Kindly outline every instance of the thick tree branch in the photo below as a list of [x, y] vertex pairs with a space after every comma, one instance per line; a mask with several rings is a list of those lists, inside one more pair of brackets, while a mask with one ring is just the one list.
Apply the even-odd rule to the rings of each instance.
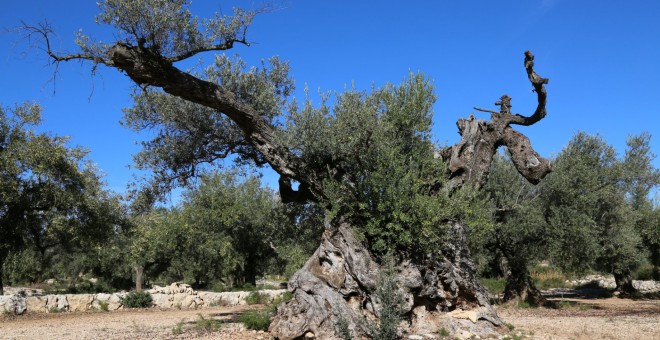
[[547, 94], [544, 84], [548, 84], [548, 79], [540, 77], [534, 70], [534, 57], [531, 52], [525, 51], [525, 68], [529, 79], [533, 86], [538, 98], [538, 106], [533, 115], [528, 117], [511, 113], [511, 97], [505, 94], [495, 104], [501, 108], [497, 111], [474, 107], [475, 110], [490, 113], [491, 117], [490, 121], [476, 119], [471, 115], [469, 119], [460, 119], [457, 123], [462, 139], [456, 145], [440, 150], [437, 154], [447, 162], [451, 178], [450, 187], [458, 187], [468, 182], [479, 188], [486, 183], [494, 153], [501, 146], [507, 146], [512, 156], [512, 160], [518, 171], [522, 175], [530, 182], [536, 184], [551, 171], [551, 166], [549, 161], [541, 157], [534, 151], [528, 138], [508, 125], [513, 124], [529, 126], [543, 119], [547, 113], [546, 108]]
[[238, 100], [236, 96], [215, 83], [200, 79], [173, 66], [172, 62], [148, 49], [121, 43], [116, 43], [109, 51], [109, 65], [125, 72], [135, 82], [140, 85], [144, 84], [162, 88], [164, 92], [172, 95], [213, 109], [224, 114], [238, 125], [247, 139], [264, 157], [276, 172], [283, 176], [294, 179], [309, 188], [316, 196], [321, 195], [321, 181], [316, 179], [314, 175], [309, 173], [304, 163], [277, 140], [273, 128], [253, 107]]

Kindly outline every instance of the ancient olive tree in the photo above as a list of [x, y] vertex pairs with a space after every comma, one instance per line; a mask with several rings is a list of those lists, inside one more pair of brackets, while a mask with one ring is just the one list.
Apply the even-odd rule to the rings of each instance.
[[421, 75], [412, 75], [400, 85], [387, 85], [368, 93], [350, 90], [316, 107], [306, 100], [302, 105], [289, 99], [294, 86], [286, 63], [272, 57], [260, 67], [246, 68], [241, 59], [217, 56], [213, 65], [195, 74], [178, 69], [177, 63], [207, 51], [229, 50], [237, 44], [249, 45], [245, 34], [256, 12], [236, 10], [234, 14], [200, 21], [188, 11], [189, 1], [140, 0], [128, 1], [108, 0], [100, 3], [99, 23], [114, 26], [118, 40], [109, 44], [96, 43], [80, 34], [78, 54], [57, 54], [50, 46], [50, 28], [44, 25], [24, 27], [33, 38], [40, 37], [53, 63], [82, 59], [123, 72], [140, 87], [134, 95], [134, 106], [126, 110], [125, 123], [136, 129], [152, 128], [156, 135], [136, 158], [139, 166], [155, 170], [145, 197], [154, 197], [196, 175], [202, 164], [213, 163], [231, 156], [237, 161], [269, 166], [280, 175], [279, 189], [282, 202], [314, 203], [326, 210], [325, 228], [319, 248], [288, 283], [295, 298], [280, 308], [269, 330], [279, 338], [297, 338], [311, 331], [321, 338], [336, 338], [342, 329], [357, 337], [368, 335], [370, 320], [378, 320], [384, 307], [375, 293], [383, 257], [392, 255], [396, 260], [395, 279], [405, 302], [401, 307], [408, 322], [403, 332], [433, 332], [443, 326], [452, 332], [465, 330], [478, 334], [490, 334], [501, 324], [475, 274], [465, 240], [461, 218], [466, 205], [449, 196], [465, 187], [480, 187], [486, 182], [492, 157], [498, 147], [507, 146], [517, 170], [531, 182], [539, 182], [550, 170], [550, 163], [534, 152], [528, 139], [510, 126], [535, 124], [545, 116], [546, 80], [535, 73], [532, 53], [525, 52], [525, 68], [539, 100], [535, 113], [528, 117], [511, 113], [510, 97], [504, 95], [497, 103], [501, 110], [492, 112], [490, 121], [471, 118], [457, 122], [462, 139], [457, 145], [436, 151], [429, 135], [434, 97], [432, 84]]

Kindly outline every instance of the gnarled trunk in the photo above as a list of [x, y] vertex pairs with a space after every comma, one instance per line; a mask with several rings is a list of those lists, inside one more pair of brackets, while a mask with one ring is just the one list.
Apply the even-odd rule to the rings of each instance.
[[620, 272], [615, 272], [614, 275], [616, 287], [616, 292], [627, 293], [632, 293], [637, 291], [633, 285], [632, 275], [629, 269], [627, 269]]
[[[305, 336], [309, 331], [320, 339], [337, 339], [347, 328], [353, 338], [368, 337], [371, 325], [380, 316], [381, 306], [375, 293], [379, 280], [385, 273], [384, 267], [378, 264], [363, 245], [353, 235], [352, 227], [348, 223], [326, 221], [326, 227], [320, 247], [301, 269], [289, 281], [289, 290], [295, 295], [292, 300], [280, 308], [268, 331], [280, 339], [293, 339]], [[453, 334], [469, 336], [466, 332], [480, 336], [497, 335], [501, 322], [488, 300], [487, 294], [475, 275], [476, 269], [472, 262], [463, 231], [464, 226], [455, 222], [447, 222], [447, 226], [454, 237], [446, 244], [438, 246], [439, 254], [422, 260], [404, 259], [397, 264], [394, 278], [404, 299], [404, 319], [400, 326], [400, 332], [411, 334], [421, 334], [434, 333], [443, 327]]]
[[527, 262], [523, 259], [516, 259], [510, 260], [506, 259], [507, 268], [503, 271], [506, 281], [503, 297], [503, 302], [526, 302], [534, 306], [539, 306], [545, 304], [546, 300], [542, 295], [535, 285], [527, 266]]

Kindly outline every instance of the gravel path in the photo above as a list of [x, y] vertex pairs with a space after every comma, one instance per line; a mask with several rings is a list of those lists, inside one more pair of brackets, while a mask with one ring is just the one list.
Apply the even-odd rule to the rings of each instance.
[[[0, 339], [104, 339], [200, 339], [265, 340], [271, 338], [268, 333], [247, 330], [235, 320], [239, 314], [255, 307], [252, 306], [237, 306], [235, 307], [215, 307], [196, 310], [163, 310], [151, 309], [104, 312], [46, 314], [30, 314], [19, 316], [0, 315]], [[512, 324], [515, 328], [512, 333], [528, 339], [556, 340], [567, 339], [660, 339], [660, 300], [635, 300], [611, 298], [607, 299], [554, 299], [563, 302], [563, 307], [558, 309], [537, 308], [512, 308], [498, 307], [498, 313], [505, 322]], [[223, 327], [217, 332], [198, 331], [193, 328], [201, 313], [204, 317], [223, 321]], [[174, 334], [173, 329], [181, 324], [183, 334]]]
[[513, 334], [521, 333], [535, 339], [577, 339], [643, 339], [656, 340], [660, 339], [660, 300], [636, 300], [613, 298], [606, 299], [550, 299], [562, 304], [562, 308], [558, 309], [538, 308], [498, 308], [498, 314], [503, 320], [515, 326]]
[[[254, 331], [246, 330], [243, 325], [235, 321], [236, 315], [255, 307], [251, 306], [237, 306], [235, 307], [214, 307], [197, 310], [167, 310], [149, 309], [106, 312], [70, 313], [46, 314], [30, 314], [14, 317], [0, 316], [0, 339], [46, 339], [50, 340], [61, 339], [217, 339], [248, 340], [271, 338], [267, 334]], [[194, 325], [200, 314], [205, 317], [224, 321], [221, 331], [213, 333], [193, 330]], [[181, 334], [175, 335], [173, 330], [180, 323], [185, 331]]]

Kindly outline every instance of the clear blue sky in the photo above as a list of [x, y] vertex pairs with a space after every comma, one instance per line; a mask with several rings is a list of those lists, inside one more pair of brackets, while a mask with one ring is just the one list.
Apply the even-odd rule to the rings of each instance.
[[[535, 126], [517, 128], [529, 136], [535, 149], [545, 157], [558, 153], [577, 130], [600, 134], [621, 153], [628, 135], [648, 131], [653, 135], [652, 148], [656, 154], [660, 152], [660, 1], [617, 0], [421, 1], [314, 1], [292, 0], [284, 3], [281, 10], [258, 16], [249, 33], [253, 47], [236, 47], [228, 54], [239, 54], [251, 63], [275, 55], [290, 61], [300, 97], [305, 83], [313, 90], [340, 91], [352, 82], [359, 88], [365, 89], [388, 82], [399, 82], [410, 71], [422, 71], [435, 82], [439, 99], [435, 107], [434, 134], [438, 142], [453, 144], [459, 139], [454, 122], [461, 117], [467, 117], [475, 106], [494, 109], [493, 104], [504, 92], [513, 97], [513, 111], [527, 115], [534, 111], [536, 100], [522, 66], [524, 51], [530, 49], [536, 56], [536, 72], [549, 79], [548, 117]], [[89, 65], [76, 63], [61, 64], [55, 87], [49, 80], [54, 73], [45, 55], [37, 50], [27, 50], [16, 33], [2, 32], [0, 36], [0, 103], [5, 106], [28, 100], [44, 105], [45, 130], [72, 137], [72, 143], [91, 149], [90, 157], [107, 174], [108, 187], [121, 193], [131, 179], [131, 154], [138, 151], [140, 136], [120, 127], [121, 109], [131, 105], [128, 98], [132, 85], [128, 78], [113, 70], [101, 67], [92, 79]], [[55, 48], [74, 52], [73, 33], [79, 29], [108, 41], [113, 39], [108, 30], [93, 23], [98, 9], [93, 0], [48, 1], [3, 1], [0, 5], [0, 26], [7, 28], [18, 26], [21, 19], [31, 24], [47, 18], [58, 33]], [[259, 6], [255, 1], [213, 1], [195, 0], [192, 9], [200, 18], [219, 9], [229, 13], [232, 6]]]

